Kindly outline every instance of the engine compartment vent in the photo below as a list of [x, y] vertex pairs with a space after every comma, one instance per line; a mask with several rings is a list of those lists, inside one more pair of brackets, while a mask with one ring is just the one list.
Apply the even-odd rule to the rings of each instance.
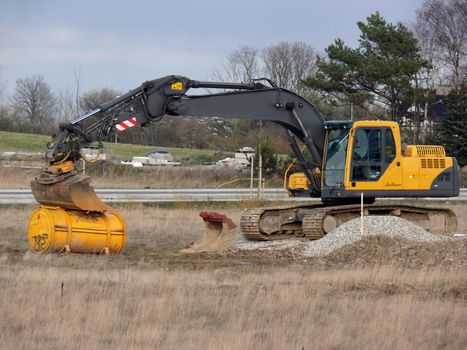
[[406, 156], [415, 157], [444, 157], [446, 156], [444, 147], [442, 146], [430, 145], [408, 145], [405, 154]]
[[444, 158], [440, 159], [436, 158], [422, 158], [421, 161], [421, 168], [445, 168], [445, 160]]

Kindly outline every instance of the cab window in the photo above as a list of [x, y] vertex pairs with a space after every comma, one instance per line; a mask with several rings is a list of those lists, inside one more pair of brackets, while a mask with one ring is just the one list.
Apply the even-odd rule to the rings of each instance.
[[328, 140], [326, 152], [326, 159], [324, 169], [324, 186], [338, 187], [343, 185], [344, 181], [346, 158], [348, 139], [350, 129], [343, 129], [330, 129], [327, 136]]
[[387, 128], [385, 130], [385, 160], [386, 164], [390, 164], [395, 158], [396, 156], [396, 152], [394, 138], [391, 129]]
[[357, 128], [355, 133], [353, 147], [352, 158], [351, 181], [375, 181], [379, 179], [381, 175], [382, 169], [381, 159], [382, 151], [381, 128]]
[[390, 128], [366, 128], [357, 128], [355, 132], [352, 151], [351, 181], [377, 181], [382, 175], [389, 164], [395, 159], [396, 153], [395, 144], [392, 132]]

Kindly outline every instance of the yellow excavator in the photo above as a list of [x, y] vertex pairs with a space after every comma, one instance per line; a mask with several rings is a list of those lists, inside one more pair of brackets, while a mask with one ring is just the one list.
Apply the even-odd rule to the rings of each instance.
[[[454, 231], [458, 225], [456, 217], [452, 210], [406, 204], [376, 204], [374, 198], [423, 197], [454, 197], [459, 195], [459, 168], [455, 158], [446, 156], [443, 146], [414, 145], [402, 146], [398, 123], [386, 121], [324, 121], [319, 112], [308, 100], [263, 78], [247, 83], [209, 82], [192, 80], [186, 77], [173, 75], [145, 82], [141, 86], [82, 115], [70, 122], [60, 124], [58, 132], [45, 147], [46, 164], [41, 173], [31, 184], [33, 194], [40, 206], [31, 216], [28, 229], [29, 244], [34, 251], [53, 252], [68, 251], [82, 253], [120, 252], [125, 245], [126, 229], [122, 216], [100, 200], [90, 185], [90, 178], [78, 172], [76, 164], [82, 157], [81, 147], [96, 142], [100, 145], [114, 135], [136, 126], [143, 127], [171, 116], [240, 118], [271, 121], [283, 127], [289, 144], [297, 160], [298, 172], [287, 172], [285, 179], [286, 188], [292, 196], [313, 197], [321, 198], [321, 204], [255, 208], [245, 210], [240, 221], [240, 231], [250, 240], [266, 240], [283, 239], [293, 235], [318, 239], [344, 222], [360, 215], [360, 200], [363, 193], [366, 215], [396, 215], [414, 222], [433, 232], [441, 233]], [[187, 94], [192, 89], [218, 89], [218, 93]]]

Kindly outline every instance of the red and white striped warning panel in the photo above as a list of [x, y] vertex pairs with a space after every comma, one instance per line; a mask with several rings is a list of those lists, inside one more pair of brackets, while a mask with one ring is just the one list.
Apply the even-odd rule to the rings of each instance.
[[127, 120], [126, 120], [117, 124], [116, 123], [116, 128], [117, 132], [120, 132], [132, 127], [136, 125], [137, 123], [136, 118], [132, 118]]

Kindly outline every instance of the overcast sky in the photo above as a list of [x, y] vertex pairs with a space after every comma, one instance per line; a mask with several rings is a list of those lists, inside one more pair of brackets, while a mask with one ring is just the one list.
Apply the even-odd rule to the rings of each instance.
[[387, 21], [408, 24], [414, 21], [416, 12], [423, 0], [282, 0], [185, 0], [125, 0], [0, 0], [0, 73], [9, 94], [13, 92], [16, 79], [42, 73], [55, 92], [73, 87], [74, 70], [80, 70], [82, 91], [107, 86], [124, 91], [134, 88], [144, 81], [171, 74], [182, 74], [194, 79], [205, 80], [210, 78], [213, 67], [218, 66], [228, 54], [243, 44], [259, 48], [282, 41], [304, 41], [321, 51], [338, 37], [354, 48], [358, 43], [359, 31], [355, 23], [378, 10]]

